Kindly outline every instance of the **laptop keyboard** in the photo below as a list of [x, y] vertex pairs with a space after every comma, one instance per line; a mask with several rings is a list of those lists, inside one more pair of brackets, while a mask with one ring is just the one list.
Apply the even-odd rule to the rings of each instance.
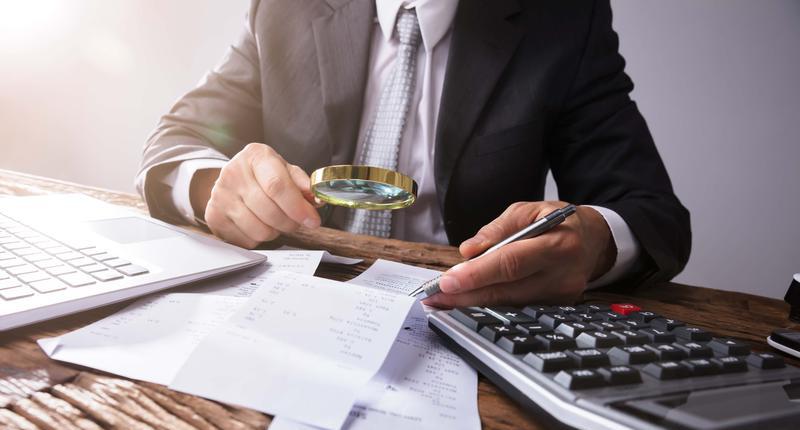
[[67, 289], [114, 281], [131, 276], [136, 276], [148, 273], [148, 269], [131, 263], [87, 241], [70, 241], [58, 240], [37, 231], [7, 216], [0, 215], [0, 299], [8, 301], [17, 300]]

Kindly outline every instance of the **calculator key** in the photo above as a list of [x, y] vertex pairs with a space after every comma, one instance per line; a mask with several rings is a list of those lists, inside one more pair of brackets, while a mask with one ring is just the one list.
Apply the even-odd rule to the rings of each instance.
[[618, 337], [624, 341], [625, 345], [641, 345], [647, 343], [648, 339], [644, 334], [641, 334], [635, 331], [627, 330], [619, 330], [617, 331], [612, 331], [611, 334]]
[[647, 337], [650, 343], [670, 343], [675, 342], [676, 336], [669, 332], [653, 328], [649, 328], [638, 331]]
[[677, 320], [666, 318], [660, 317], [662, 318], [656, 318], [651, 320], [650, 323], [651, 327], [666, 331], [670, 331], [678, 327], [684, 326], [686, 324]]
[[578, 313], [578, 309], [576, 307], [572, 306], [555, 306], [555, 311], [562, 314], [569, 314]]
[[0, 279], [6, 279], [12, 277], [8, 273], [2, 270], [0, 270]]
[[63, 290], [67, 287], [64, 283], [56, 279], [51, 278], [29, 283], [30, 287], [37, 291], [41, 293], [47, 293], [55, 291]]
[[760, 369], [774, 369], [786, 367], [784, 361], [781, 357], [771, 353], [760, 352], [751, 354], [747, 358], [747, 363], [751, 365]]
[[561, 370], [554, 378], [555, 381], [566, 388], [571, 389], [583, 389], [599, 387], [606, 385], [605, 379], [597, 371], [589, 369], [579, 369], [575, 370]]
[[679, 379], [689, 377], [691, 373], [690, 369], [676, 361], [664, 361], [646, 364], [641, 371], [655, 378], [662, 380]]
[[521, 311], [525, 314], [535, 319], [540, 318], [543, 314], [548, 313], [554, 312], [554, 308], [547, 306], [527, 306]]
[[106, 282], [114, 280], [123, 278], [123, 275], [115, 271], [110, 269], [106, 269], [106, 270], [95, 272], [90, 273], [91, 276], [102, 282]]
[[621, 320], [623, 321], [618, 322], [627, 328], [627, 329], [632, 330], [639, 330], [643, 329], [650, 328], [650, 325], [644, 322], [633, 320]]
[[632, 313], [628, 315], [629, 319], [643, 322], [648, 323], [654, 319], [661, 316], [651, 311], [637, 311]]
[[642, 381], [639, 371], [631, 367], [622, 365], [623, 366], [612, 366], [598, 369], [598, 373], [603, 376], [607, 383], [614, 385], [624, 385], [641, 383]]
[[14, 254], [12, 254], [12, 253], [0, 250], [0, 260], [5, 260], [15, 258]]
[[739, 356], [747, 356], [750, 352], [750, 348], [748, 344], [729, 338], [715, 338], [711, 341], [707, 343], [708, 346], [716, 352], [722, 355]]
[[591, 322], [597, 321], [601, 321], [602, 319], [601, 317], [595, 314], [591, 313], [576, 313], [570, 315], [578, 321], [590, 323]]
[[710, 361], [717, 366], [721, 373], [729, 373], [744, 372], [748, 371], [747, 362], [742, 357], [734, 356], [724, 356], [726, 357], [711, 358]]
[[645, 364], [656, 360], [657, 358], [656, 354], [650, 350], [638, 345], [629, 346], [614, 347], [609, 350], [608, 354], [613, 364]]
[[537, 370], [544, 373], [555, 372], [575, 368], [576, 364], [573, 359], [563, 352], [558, 351], [554, 352], [550, 352], [528, 353], [522, 360]]
[[568, 323], [562, 323], [557, 326], [555, 331], [559, 333], [563, 334], [571, 338], [575, 338], [581, 333], [594, 329], [587, 324], [579, 322], [570, 322]]
[[124, 260], [120, 258], [111, 258], [113, 259], [105, 260], [104, 263], [105, 264], [111, 267], [116, 268], [131, 264], [131, 263], [126, 260]]
[[525, 333], [533, 335], [552, 332], [552, 329], [542, 324], [538, 323], [529, 323], [525, 324], [519, 324], [515, 327]]
[[579, 349], [574, 349], [565, 351], [565, 354], [571, 358], [580, 368], [593, 368], [611, 365], [607, 354], [594, 348], [581, 348]]
[[126, 265], [128, 266], [116, 267], [117, 270], [125, 275], [130, 276], [135, 276], [145, 274], [149, 272], [148, 270], [142, 267], [135, 265]]
[[523, 313], [519, 309], [510, 307], [491, 307], [487, 309], [491, 311], [500, 318], [510, 324], [516, 324], [529, 323], [536, 322], [533, 318]]
[[516, 335], [504, 336], [497, 340], [496, 345], [508, 352], [512, 354], [523, 354], [535, 351], [540, 347], [539, 343], [532, 335], [518, 334]]
[[5, 279], [0, 279], [0, 290], [5, 289], [17, 287], [22, 285], [23, 284], [16, 279], [14, 278], [7, 278]]
[[0, 297], [6, 300], [12, 300], [32, 296], [35, 294], [34, 290], [26, 286], [18, 287], [0, 290]]
[[553, 333], [542, 334], [536, 335], [535, 339], [536, 339], [545, 351], [561, 351], [567, 349], [574, 348], [577, 346], [575, 340], [567, 337], [561, 334]]
[[684, 359], [688, 357], [688, 353], [681, 349], [679, 349], [673, 345], [669, 344], [658, 344], [656, 345], [644, 345], [644, 349], [645, 348], [655, 353], [659, 361], [675, 361]]
[[640, 307], [633, 304], [627, 303], [618, 303], [610, 305], [611, 311], [612, 311], [622, 315], [626, 316], [634, 312], [638, 312], [642, 309]]
[[701, 376], [712, 375], [718, 373], [719, 371], [718, 367], [714, 365], [711, 361], [705, 358], [701, 358], [691, 359], [692, 358], [681, 361], [681, 363], [688, 368], [693, 376]]
[[621, 324], [616, 322], [602, 321], [591, 322], [590, 324], [599, 330], [608, 331], [620, 330], [624, 330], [626, 327]]
[[621, 346], [625, 343], [622, 339], [607, 332], [597, 331], [585, 332], [580, 334], [576, 339], [577, 345], [583, 348], [610, 348], [616, 346]]
[[708, 358], [713, 357], [713, 350], [707, 346], [696, 342], [677, 342], [673, 344], [673, 345], [687, 353], [689, 358]]
[[560, 324], [566, 322], [572, 322], [576, 320], [568, 315], [561, 314], [555, 313], [546, 313], [538, 318], [538, 322], [554, 329]]
[[601, 312], [596, 314], [599, 316], [604, 319], [603, 320], [611, 322], [615, 322], [626, 318], [625, 316], [619, 313], [611, 311], [606, 311], [608, 312]]
[[522, 333], [518, 329], [511, 327], [503, 325], [487, 325], [480, 329], [479, 332], [480, 335], [494, 343], [501, 337], [507, 335], [514, 335]]
[[694, 341], [700, 341], [704, 342], [709, 341], [713, 338], [710, 333], [700, 328], [696, 327], [684, 326], [676, 327], [673, 332], [679, 339]]
[[458, 308], [450, 311], [450, 316], [474, 331], [478, 331], [485, 326], [491, 324], [498, 325], [502, 325], [502, 321], [493, 316], [487, 312], [479, 308]]
[[67, 284], [72, 287], [77, 287], [89, 285], [95, 283], [94, 279], [87, 275], [79, 272], [75, 272], [57, 276]]
[[606, 312], [611, 310], [610, 306], [603, 304], [583, 304], [575, 306], [578, 311], [582, 313], [595, 313]]

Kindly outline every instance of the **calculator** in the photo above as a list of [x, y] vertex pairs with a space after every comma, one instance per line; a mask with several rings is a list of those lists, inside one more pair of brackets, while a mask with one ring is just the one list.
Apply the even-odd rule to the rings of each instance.
[[437, 311], [429, 314], [429, 325], [449, 347], [524, 407], [554, 426], [583, 429], [761, 429], [800, 428], [800, 369], [788, 364], [776, 353], [752, 351], [748, 344], [732, 338], [720, 337], [704, 329], [625, 303], [615, 304], [584, 304], [572, 306], [474, 307]]

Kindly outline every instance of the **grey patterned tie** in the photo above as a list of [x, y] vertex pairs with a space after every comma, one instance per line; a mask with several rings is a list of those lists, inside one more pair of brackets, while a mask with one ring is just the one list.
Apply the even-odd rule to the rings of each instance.
[[[418, 48], [421, 41], [421, 34], [415, 10], [400, 8], [395, 29], [399, 44], [396, 60], [389, 79], [381, 90], [378, 108], [370, 126], [366, 132], [361, 152], [357, 158], [357, 164], [380, 167], [395, 170], [397, 166], [399, 147], [407, 119], [410, 104], [414, 93], [416, 76], [416, 60]], [[355, 209], [348, 212], [345, 229], [358, 234], [365, 234], [382, 237], [389, 237], [391, 233], [391, 210], [371, 210]]]

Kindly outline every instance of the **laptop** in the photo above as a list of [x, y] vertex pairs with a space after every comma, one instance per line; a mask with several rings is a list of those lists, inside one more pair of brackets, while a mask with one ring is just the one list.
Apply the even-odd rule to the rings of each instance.
[[70, 314], [256, 265], [264, 261], [266, 257], [211, 238], [172, 226], [123, 207], [113, 205], [79, 194], [58, 194], [41, 196], [0, 198], [0, 331]]

